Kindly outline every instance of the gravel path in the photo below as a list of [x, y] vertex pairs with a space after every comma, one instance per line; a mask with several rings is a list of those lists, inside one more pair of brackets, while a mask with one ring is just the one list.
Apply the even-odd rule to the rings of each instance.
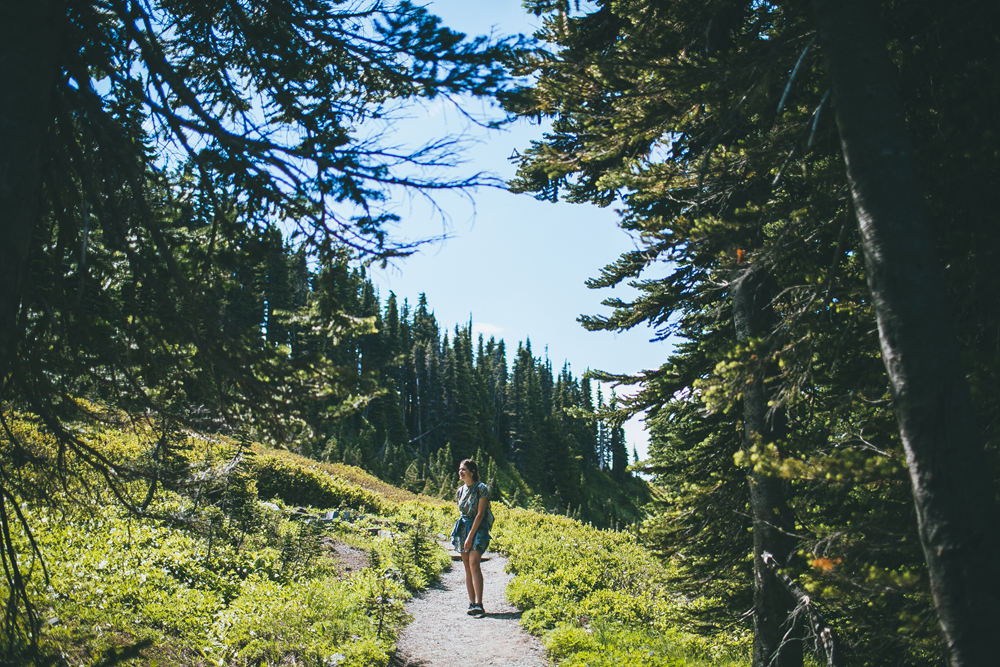
[[489, 552], [482, 566], [484, 577], [484, 605], [487, 615], [480, 620], [466, 614], [468, 603], [464, 568], [461, 561], [454, 561], [451, 568], [442, 573], [440, 581], [408, 603], [407, 610], [415, 619], [404, 631], [398, 642], [392, 667], [444, 667], [476, 665], [493, 665], [511, 667], [544, 667], [548, 664], [541, 642], [519, 627], [521, 612], [506, 601], [504, 591], [512, 576], [504, 572], [506, 558]]

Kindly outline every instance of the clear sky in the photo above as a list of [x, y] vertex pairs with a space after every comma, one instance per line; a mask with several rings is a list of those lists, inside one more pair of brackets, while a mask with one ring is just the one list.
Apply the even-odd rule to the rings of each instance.
[[[645, 327], [620, 334], [585, 331], [576, 320], [580, 315], [608, 312], [600, 300], [615, 296], [628, 297], [631, 289], [589, 290], [584, 282], [636, 244], [618, 225], [614, 206], [604, 209], [592, 205], [541, 202], [528, 195], [515, 195], [501, 189], [481, 188], [465, 196], [450, 192], [436, 197], [439, 213], [418, 199], [403, 206], [396, 237], [417, 238], [447, 234], [449, 239], [424, 247], [418, 254], [371, 273], [384, 301], [390, 291], [414, 304], [423, 291], [441, 326], [448, 329], [472, 319], [474, 331], [504, 339], [510, 350], [529, 337], [536, 357], [547, 353], [557, 371], [566, 360], [578, 378], [588, 367], [623, 374], [661, 366], [671, 350], [669, 342], [650, 343], [653, 331]], [[486, 131], [469, 124], [457, 110], [441, 104], [428, 106], [404, 127], [407, 132], [430, 137], [444, 133], [472, 133], [477, 142], [466, 152], [467, 161], [460, 169], [462, 173], [489, 172], [507, 180], [515, 173], [508, 157], [542, 135], [542, 127], [524, 121], [504, 131]], [[470, 34], [532, 33], [538, 21], [522, 9], [519, 0], [436, 0], [428, 5], [451, 28]], [[630, 454], [633, 446], [645, 458], [647, 438], [637, 418], [625, 426]]]

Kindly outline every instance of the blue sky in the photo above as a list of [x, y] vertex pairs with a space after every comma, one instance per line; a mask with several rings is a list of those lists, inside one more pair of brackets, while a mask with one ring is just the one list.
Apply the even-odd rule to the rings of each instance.
[[[472, 319], [474, 330], [504, 339], [511, 349], [529, 337], [536, 357], [547, 352], [556, 370], [567, 360], [577, 377], [589, 367], [623, 374], [661, 366], [671, 350], [669, 342], [650, 343], [653, 331], [645, 327], [624, 333], [586, 332], [576, 320], [579, 315], [607, 312], [600, 300], [614, 296], [628, 297], [631, 289], [589, 290], [584, 283], [636, 243], [618, 227], [614, 206], [603, 209], [591, 205], [541, 202], [528, 195], [515, 195], [500, 189], [481, 188], [469, 194], [447, 193], [435, 197], [439, 212], [419, 198], [403, 203], [398, 212], [402, 219], [395, 236], [413, 239], [446, 234], [450, 238], [424, 247], [418, 254], [370, 272], [384, 300], [390, 291], [414, 304], [424, 291], [441, 327], [451, 328]], [[427, 140], [443, 133], [461, 133], [474, 139], [459, 173], [489, 172], [507, 180], [515, 171], [507, 158], [541, 136], [543, 127], [523, 121], [503, 131], [487, 131], [470, 124], [457, 110], [438, 102], [411, 113], [412, 118], [396, 130], [414, 141]], [[524, 12], [518, 0], [438, 0], [427, 5], [451, 28], [470, 34], [532, 33], [538, 20]], [[638, 418], [625, 426], [630, 452], [633, 446], [645, 457], [647, 437]]]

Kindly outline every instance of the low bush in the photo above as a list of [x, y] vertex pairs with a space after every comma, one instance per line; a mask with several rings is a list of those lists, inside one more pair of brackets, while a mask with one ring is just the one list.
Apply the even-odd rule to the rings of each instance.
[[[90, 665], [103, 664], [268, 666], [283, 664], [364, 667], [386, 665], [404, 621], [403, 601], [435, 579], [450, 560], [435, 537], [446, 519], [444, 509], [415, 502], [400, 503], [323, 471], [290, 454], [246, 447], [224, 439], [183, 435], [173, 449], [179, 468], [188, 470], [167, 488], [160, 484], [142, 519], [86, 487], [93, 482], [86, 469], [74, 469], [64, 489], [54, 484], [47, 495], [19, 499], [18, 508], [32, 529], [42, 562], [33, 559], [27, 536], [16, 524], [10, 527], [38, 620], [37, 650], [30, 650], [29, 641], [0, 643], [0, 665]], [[119, 460], [141, 461], [150, 436], [106, 428], [83, 434], [93, 446], [115, 453]], [[11, 414], [7, 416], [22, 445], [42, 454], [52, 446], [40, 428]], [[22, 467], [21, 474], [48, 480], [50, 460], [37, 456]], [[369, 567], [342, 568], [337, 551], [350, 547]], [[139, 480], [122, 488], [143, 498], [150, 485]], [[317, 521], [316, 517], [333, 508], [342, 510], [336, 521]], [[14, 448], [0, 435], [0, 452]], [[291, 511], [287, 505], [306, 506], [307, 513]], [[9, 592], [0, 582], [0, 596]]]
[[498, 506], [494, 534], [496, 548], [509, 556], [509, 571], [516, 575], [507, 588], [508, 599], [523, 611], [521, 623], [531, 633], [541, 636], [550, 655], [559, 665], [596, 667], [638, 664], [671, 667], [749, 664], [749, 637], [743, 630], [718, 628], [706, 633], [689, 625], [692, 611], [707, 601], [699, 599], [689, 599], [672, 593], [667, 583], [674, 572], [643, 548], [632, 533], [596, 529], [569, 518]]
[[374, 492], [346, 482], [315, 468], [304, 461], [295, 460], [286, 454], [259, 449], [252, 457], [251, 474], [256, 481], [257, 493], [262, 499], [279, 498], [288, 505], [327, 508], [349, 507], [355, 509], [364, 508], [370, 512], [379, 513], [383, 511], [385, 502], [381, 496]]
[[[343, 577], [337, 574], [336, 563], [315, 549], [306, 563], [295, 564], [282, 557], [279, 544], [261, 544], [237, 552], [227, 545], [207, 557], [205, 540], [179, 529], [117, 515], [113, 510], [94, 508], [92, 519], [79, 523], [65, 522], [51, 514], [35, 510], [31, 516], [36, 525], [47, 526], [37, 536], [52, 575], [48, 585], [36, 578], [33, 592], [47, 628], [40, 647], [50, 660], [58, 654], [69, 664], [86, 664], [112, 649], [149, 643], [141, 652], [148, 664], [173, 664], [181, 659], [188, 664], [275, 665], [294, 659], [296, 664], [322, 666], [333, 664], [364, 666], [386, 664], [403, 621], [402, 603], [411, 596], [405, 583], [426, 585], [440, 570], [441, 559], [418, 560], [397, 554], [391, 539], [369, 537], [366, 531], [358, 531], [349, 538], [375, 552], [385, 552], [378, 569], [368, 568]], [[339, 531], [322, 531], [315, 539], [336, 539]], [[284, 519], [284, 528], [302, 526]], [[400, 575], [401, 568], [410, 571], [408, 578]]]

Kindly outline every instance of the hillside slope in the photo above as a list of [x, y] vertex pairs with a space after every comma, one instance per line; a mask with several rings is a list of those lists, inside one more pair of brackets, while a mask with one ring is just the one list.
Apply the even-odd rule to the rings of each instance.
[[[11, 596], [11, 578], [3, 586], [11, 602], [0, 650], [0, 665], [326, 665], [385, 666], [407, 617], [404, 602], [436, 580], [451, 559], [439, 543], [454, 518], [452, 503], [399, 490], [350, 465], [323, 463], [238, 440], [188, 433], [176, 437], [151, 493], [147, 476], [118, 479], [121, 498], [112, 498], [105, 478], [63, 453], [32, 418], [8, 412], [4, 416], [9, 429], [0, 436], [0, 456], [23, 458], [17, 506], [24, 525], [9, 525], [11, 547], [3, 555], [15, 553], [28, 597]], [[550, 657], [568, 665], [599, 665], [639, 659], [653, 665], [724, 664], [742, 654], [746, 638], [715, 628], [694, 628], [688, 621], [703, 602], [672, 595], [667, 583], [674, 572], [640, 547], [633, 533], [599, 530], [567, 517], [495, 504], [494, 548], [510, 559], [507, 598], [520, 609], [522, 627], [543, 638]], [[79, 430], [95, 453], [118, 462], [118, 471], [141, 470], [159, 441], [153, 432], [123, 423]]]

